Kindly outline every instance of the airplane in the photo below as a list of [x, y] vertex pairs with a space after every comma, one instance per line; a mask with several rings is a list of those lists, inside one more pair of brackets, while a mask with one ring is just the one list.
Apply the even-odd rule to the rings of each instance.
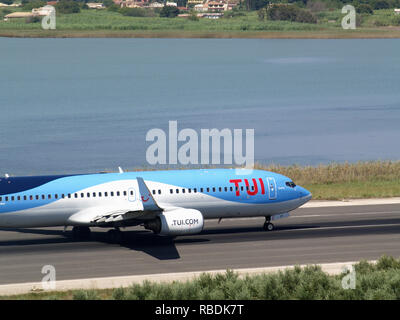
[[64, 226], [64, 230], [72, 226], [73, 239], [89, 239], [91, 231], [90, 227], [112, 228], [107, 233], [110, 242], [119, 242], [124, 238], [120, 228], [140, 225], [158, 235], [173, 237], [200, 233], [203, 229], [205, 219], [239, 218], [248, 217], [265, 217], [264, 230], [271, 231], [275, 228], [271, 221], [288, 217], [290, 212], [312, 199], [311, 193], [304, 188], [295, 184], [291, 179], [280, 174], [262, 170], [234, 169], [201, 169], [123, 172], [119, 167], [119, 173], [101, 173], [46, 176], [16, 177], [6, 176], [0, 179], [0, 228], [26, 228]]

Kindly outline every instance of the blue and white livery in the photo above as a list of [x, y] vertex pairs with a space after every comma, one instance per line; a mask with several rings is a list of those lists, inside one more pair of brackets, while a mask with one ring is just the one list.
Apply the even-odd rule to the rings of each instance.
[[267, 231], [273, 229], [272, 220], [288, 216], [289, 212], [299, 207], [311, 199], [310, 191], [294, 184], [291, 179], [276, 173], [260, 170], [228, 169], [203, 169], [199, 170], [174, 170], [87, 174], [57, 176], [11, 177], [0, 178], [0, 227], [13, 228], [61, 226], [73, 226], [73, 234], [78, 237], [87, 237], [90, 232], [89, 227], [101, 227], [114, 228], [109, 232], [112, 239], [120, 237], [119, 227], [141, 225], [157, 234], [173, 236], [198, 233], [202, 231], [205, 219], [264, 216], [266, 220], [264, 227]]

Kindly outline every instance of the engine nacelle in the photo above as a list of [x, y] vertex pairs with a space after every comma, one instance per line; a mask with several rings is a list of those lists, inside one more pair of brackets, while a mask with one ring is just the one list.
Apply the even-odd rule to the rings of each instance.
[[195, 234], [199, 233], [203, 230], [204, 224], [204, 219], [200, 211], [192, 209], [177, 209], [171, 211], [165, 212], [159, 215], [156, 219], [149, 221], [145, 223], [145, 228], [153, 231], [154, 233], [166, 236], [171, 236], [184, 235]]

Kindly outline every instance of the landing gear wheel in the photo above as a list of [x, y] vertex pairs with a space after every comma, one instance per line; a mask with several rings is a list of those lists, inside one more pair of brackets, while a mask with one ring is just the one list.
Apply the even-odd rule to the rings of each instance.
[[80, 240], [89, 240], [91, 236], [91, 232], [89, 227], [83, 227], [79, 226], [81, 227], [73, 227], [72, 231], [72, 235], [73, 239], [77, 241]]
[[263, 227], [265, 231], [273, 231], [274, 229], [274, 225], [272, 223], [268, 222], [266, 222]]
[[123, 240], [123, 234], [120, 230], [116, 229], [112, 229], [107, 232], [108, 241], [111, 243], [121, 243]]

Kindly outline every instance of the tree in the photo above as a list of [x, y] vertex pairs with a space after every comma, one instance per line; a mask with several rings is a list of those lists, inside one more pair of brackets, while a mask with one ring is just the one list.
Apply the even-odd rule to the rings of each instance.
[[389, 9], [390, 7], [389, 3], [385, 0], [379, 0], [375, 2], [374, 9], [378, 10], [383, 9]]
[[56, 10], [57, 12], [65, 14], [78, 13], [80, 12], [80, 7], [78, 3], [79, 2], [68, 0], [62, 0], [57, 4], [56, 5]]
[[267, 16], [269, 20], [285, 20], [294, 22], [309, 23], [317, 23], [317, 18], [308, 11], [300, 8], [294, 5], [271, 5], [267, 10]]
[[371, 6], [367, 4], [360, 4], [360, 5], [356, 7], [356, 9], [357, 13], [364, 14], [373, 14], [373, 10]]
[[161, 9], [160, 13], [160, 17], [165, 17], [172, 18], [176, 17], [179, 13], [179, 9], [177, 7], [173, 6], [165, 6]]
[[111, 7], [113, 4], [114, 6], [114, 4], [113, 0], [104, 0], [103, 3], [103, 5], [107, 8]]
[[10, 5], [13, 3], [13, 0], [2, 0], [1, 2], [5, 4]]
[[23, 9], [27, 11], [31, 11], [34, 8], [38, 8], [42, 7], [46, 5], [46, 2], [42, 1], [41, 1], [36, 0], [27, 2], [23, 5]]

